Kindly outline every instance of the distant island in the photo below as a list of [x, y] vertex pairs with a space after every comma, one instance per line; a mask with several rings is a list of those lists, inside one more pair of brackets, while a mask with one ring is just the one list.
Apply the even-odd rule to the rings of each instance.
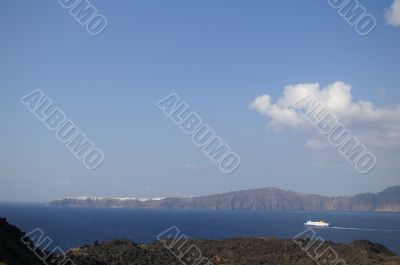
[[276, 188], [269, 188], [245, 190], [213, 195], [196, 197], [182, 197], [160, 198], [147, 199], [133, 198], [91, 197], [69, 197], [50, 202], [49, 206], [56, 207], [75, 207], [114, 208], [151, 208], [174, 209], [192, 209], [215, 210], [305, 210], [348, 211], [369, 211], [400, 212], [400, 186], [394, 186], [385, 189], [384, 191], [377, 193], [363, 193], [352, 196], [347, 196], [329, 197], [320, 195], [308, 194], [302, 194], [291, 191], [286, 191]]
[[[400, 265], [400, 258], [383, 245], [364, 240], [355, 241], [349, 244], [334, 243], [329, 241], [323, 242], [311, 241], [306, 238], [297, 240], [297, 243], [290, 239], [262, 238], [239, 238], [216, 240], [178, 240], [174, 242], [170, 241], [159, 241], [149, 244], [138, 244], [126, 239], [121, 239], [103, 242], [98, 242], [66, 251], [65, 257], [56, 255], [38, 247], [29, 238], [25, 238], [25, 234], [15, 226], [9, 224], [6, 219], [0, 218], [0, 264], [5, 265], [61, 265], [170, 265], [195, 264], [193, 256], [188, 255], [186, 251], [195, 245], [200, 251], [207, 262], [195, 263], [197, 265], [300, 265], [333, 264], [329, 262], [333, 258], [327, 255], [333, 251], [325, 252], [316, 260], [310, 257], [308, 253], [321, 253], [321, 250], [327, 250], [332, 249], [340, 258], [340, 262], [334, 264], [368, 265]], [[304, 252], [298, 244], [310, 246], [309, 252]], [[186, 253], [186, 255], [178, 256], [174, 253]], [[166, 245], [172, 247], [167, 249]]]

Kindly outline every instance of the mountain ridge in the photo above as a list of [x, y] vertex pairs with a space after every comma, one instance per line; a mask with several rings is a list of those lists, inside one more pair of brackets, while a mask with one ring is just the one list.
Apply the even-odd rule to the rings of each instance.
[[[6, 219], [0, 217], [0, 264], [9, 265], [57, 265], [61, 264], [90, 265], [178, 265], [186, 264], [245, 265], [301, 265], [332, 264], [331, 260], [335, 257], [328, 254], [336, 253], [339, 260], [334, 264], [383, 265], [400, 265], [400, 257], [391, 251], [383, 245], [365, 240], [359, 240], [346, 244], [327, 241], [313, 241], [309, 238], [285, 239], [280, 239], [265, 237], [250, 237], [212, 240], [169, 238], [147, 244], [139, 244], [127, 239], [118, 239], [101, 242], [96, 241], [92, 244], [74, 248], [66, 251], [65, 256], [47, 252], [34, 244], [31, 240], [25, 239], [29, 243], [30, 248], [20, 240], [27, 235], [17, 227], [8, 223]], [[204, 262], [193, 262], [197, 256], [189, 256], [193, 253], [193, 247], [199, 249]], [[42, 260], [32, 251], [43, 253], [40, 257], [49, 257]], [[307, 246], [311, 248], [307, 252], [302, 249]], [[177, 256], [176, 253], [182, 253], [182, 256]], [[310, 256], [313, 252], [316, 256]], [[342, 264], [341, 260], [347, 262]]]
[[400, 186], [393, 186], [377, 193], [361, 193], [350, 196], [326, 196], [315, 194], [303, 194], [292, 191], [287, 191], [273, 187], [235, 191], [211, 195], [195, 197], [173, 197], [148, 199], [126, 198], [100, 197], [69, 197], [50, 202], [48, 206], [57, 207], [75, 207], [114, 208], [152, 208], [175, 209], [230, 210], [315, 210], [340, 211], [371, 211], [400, 212]]

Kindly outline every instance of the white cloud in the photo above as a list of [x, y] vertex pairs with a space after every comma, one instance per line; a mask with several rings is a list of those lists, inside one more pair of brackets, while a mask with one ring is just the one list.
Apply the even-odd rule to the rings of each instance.
[[325, 110], [334, 115], [356, 136], [370, 146], [382, 147], [386, 147], [394, 145], [400, 145], [400, 106], [379, 108], [369, 101], [352, 101], [351, 85], [338, 81], [321, 88], [318, 83], [290, 85], [285, 87], [282, 98], [281, 96], [274, 103], [269, 95], [262, 95], [258, 97], [250, 104], [250, 108], [270, 118], [269, 127], [277, 131], [288, 129], [303, 130], [311, 126], [309, 122], [305, 119], [298, 109], [295, 109], [292, 104], [301, 100], [311, 94], [318, 101], [324, 104]]
[[400, 26], [400, 0], [394, 0], [394, 1], [392, 5], [385, 13], [385, 19], [387, 23], [393, 26]]
[[63, 186], [71, 186], [72, 184], [71, 180], [68, 178], [65, 178], [57, 180], [57, 183]]
[[198, 170], [201, 168], [197, 165], [193, 164], [186, 164], [185, 163], [184, 168], [192, 170]]
[[329, 145], [328, 141], [322, 141], [315, 139], [308, 139], [306, 143], [306, 147], [307, 147], [314, 150], [321, 150], [325, 149], [329, 147]]

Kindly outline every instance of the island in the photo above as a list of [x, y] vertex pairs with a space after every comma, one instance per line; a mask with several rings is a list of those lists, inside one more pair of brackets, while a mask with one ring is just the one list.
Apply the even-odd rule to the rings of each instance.
[[84, 207], [107, 208], [154, 208], [177, 209], [227, 210], [279, 210], [338, 211], [371, 211], [400, 212], [400, 186], [387, 187], [383, 192], [375, 193], [363, 193], [352, 196], [346, 196], [332, 197], [310, 194], [302, 194], [291, 191], [286, 191], [276, 188], [267, 188], [237, 191], [214, 195], [195, 197], [179, 197], [146, 199], [130, 197], [126, 198], [104, 197], [70, 197], [64, 198], [50, 202], [49, 206], [56, 207]]

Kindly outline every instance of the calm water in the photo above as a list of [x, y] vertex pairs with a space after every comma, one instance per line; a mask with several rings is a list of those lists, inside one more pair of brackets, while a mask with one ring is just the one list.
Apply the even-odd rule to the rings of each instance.
[[316, 230], [318, 234], [326, 240], [331, 240], [337, 242], [349, 242], [359, 239], [366, 239], [383, 244], [400, 256], [400, 213], [355, 213], [333, 212], [257, 212], [243, 211], [239, 212], [225, 211], [192, 211], [164, 210], [114, 209], [89, 209], [55, 208], [47, 207], [43, 204], [10, 204], [0, 203], [0, 217], [6, 217], [10, 223], [17, 225], [21, 230], [28, 232], [39, 226], [53, 240], [55, 244], [65, 249], [91, 243], [96, 240], [108, 240], [118, 238], [127, 238], [139, 243], [156, 241], [156, 235], [171, 226], [176, 226], [190, 238], [212, 239], [249, 236], [270, 236], [280, 238], [292, 238], [306, 229], [301, 225], [309, 219], [318, 220], [322, 219], [331, 223], [335, 228]]

